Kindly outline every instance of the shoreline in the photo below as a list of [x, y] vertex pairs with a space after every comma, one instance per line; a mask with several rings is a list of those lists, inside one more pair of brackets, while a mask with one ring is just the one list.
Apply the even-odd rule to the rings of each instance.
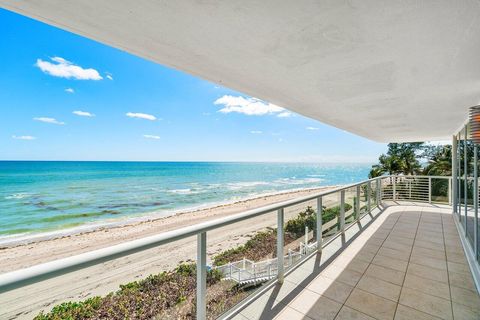
[[91, 223], [87, 223], [74, 227], [48, 231], [14, 235], [0, 236], [0, 250], [28, 244], [57, 239], [71, 236], [79, 234], [84, 234], [113, 228], [134, 226], [138, 224], [153, 222], [182, 215], [195, 213], [199, 211], [220, 209], [227, 206], [231, 206], [268, 197], [295, 194], [299, 192], [310, 192], [330, 190], [340, 187], [338, 184], [333, 186], [326, 186], [307, 188], [299, 188], [256, 194], [251, 196], [238, 199], [207, 203], [191, 207], [181, 208], [167, 212], [155, 211], [123, 216], [123, 217], [107, 219], [102, 221]]

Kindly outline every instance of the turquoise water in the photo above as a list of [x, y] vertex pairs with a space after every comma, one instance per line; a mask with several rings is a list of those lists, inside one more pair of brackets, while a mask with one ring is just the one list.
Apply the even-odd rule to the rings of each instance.
[[165, 215], [178, 210], [251, 197], [261, 194], [304, 188], [353, 183], [367, 178], [370, 166], [366, 164], [360, 165], [341, 165], [277, 163], [229, 163], [207, 162], [48, 162], [0, 161], [0, 237], [57, 230], [129, 217], [154, 214]]

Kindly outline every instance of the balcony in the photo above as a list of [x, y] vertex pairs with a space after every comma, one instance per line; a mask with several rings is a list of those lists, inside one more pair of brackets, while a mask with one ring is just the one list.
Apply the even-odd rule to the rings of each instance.
[[[2, 307], [2, 319], [31, 318], [43, 309], [47, 311], [54, 305], [66, 301], [78, 301], [94, 295], [104, 295], [122, 284], [161, 269], [162, 257], [172, 255], [175, 249], [193, 246], [196, 250], [196, 278], [195, 318], [281, 319], [478, 319], [480, 315], [480, 300], [458, 230], [462, 230], [451, 206], [453, 184], [451, 177], [389, 176], [373, 179], [304, 198], [291, 200], [200, 224], [50, 262], [0, 275], [0, 303]], [[276, 239], [274, 249], [266, 258], [235, 260], [212, 267], [212, 252], [224, 243], [207, 243], [207, 235], [215, 233], [237, 236], [235, 224], [247, 220], [258, 230], [270, 230]], [[207, 285], [207, 271], [211, 268], [218, 270], [226, 283], [236, 283], [249, 289], [241, 298], [221, 309], [212, 309], [212, 288]], [[286, 227], [304, 208], [313, 208], [314, 228], [306, 228], [301, 236], [292, 237]]]
[[283, 284], [276, 284], [264, 292], [236, 315], [235, 319], [426, 319], [480, 319], [480, 300], [474, 284], [451, 211], [451, 207], [444, 205], [435, 205], [401, 201], [397, 202], [388, 201], [384, 203], [385, 209], [364, 217], [345, 231], [345, 238], [339, 237], [324, 247], [321, 253], [311, 257], [286, 276]]

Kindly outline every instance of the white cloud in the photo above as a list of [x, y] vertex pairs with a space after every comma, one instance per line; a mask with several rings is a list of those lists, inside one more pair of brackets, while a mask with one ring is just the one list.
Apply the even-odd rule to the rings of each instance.
[[225, 95], [218, 99], [213, 103], [216, 105], [223, 105], [224, 107], [218, 111], [224, 113], [230, 113], [234, 112], [241, 113], [247, 115], [258, 115], [277, 114], [281, 113], [286, 112], [284, 108], [278, 106], [270, 103], [268, 103], [256, 98], [247, 98], [240, 96]]
[[89, 112], [83, 111], [73, 111], [72, 113], [79, 116], [88, 117], [94, 117], [95, 115]]
[[133, 118], [145, 119], [148, 120], [153, 121], [157, 119], [155, 116], [149, 114], [139, 113], [135, 113], [129, 112], [125, 114], [127, 115], [125, 116]]
[[258, 130], [254, 130], [249, 132], [252, 134], [262, 134], [263, 132]]
[[101, 80], [103, 79], [97, 70], [91, 68], [85, 69], [80, 66], [76, 65], [71, 62], [59, 57], [50, 58], [54, 63], [40, 59], [37, 59], [36, 66], [42, 70], [43, 72], [52, 76], [70, 79], [85, 80]]
[[113, 80], [113, 77], [111, 73], [107, 72], [106, 73], [106, 78], [110, 80]]
[[278, 113], [278, 117], [283, 118], [292, 116], [292, 113], [287, 111], [283, 112], [282, 111], [279, 115]]
[[36, 138], [37, 137], [27, 135], [21, 136], [17, 136], [13, 135], [12, 137], [13, 139], [22, 140], [35, 140]]
[[143, 135], [144, 138], [158, 140], [160, 139], [160, 136], [154, 135], [150, 135], [147, 134]]
[[313, 131], [318, 130], [320, 129], [316, 127], [312, 127], [310, 126], [305, 128], [308, 130], [312, 130]]
[[67, 88], [66, 87], [65, 92], [73, 94], [74, 93], [75, 93], [74, 89], [72, 88]]
[[35, 117], [37, 118], [33, 118], [33, 120], [47, 123], [60, 125], [64, 125], [66, 123], [56, 120], [55, 118], [43, 117]]

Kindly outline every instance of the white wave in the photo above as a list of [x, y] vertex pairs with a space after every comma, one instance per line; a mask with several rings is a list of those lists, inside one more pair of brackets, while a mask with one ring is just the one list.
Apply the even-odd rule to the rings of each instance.
[[250, 182], [245, 182], [229, 183], [227, 184], [227, 188], [230, 190], [237, 190], [245, 188], [250, 188], [260, 186], [270, 185], [271, 183], [263, 181], [252, 181]]
[[17, 193], [7, 196], [5, 196], [5, 199], [22, 199], [30, 197], [33, 194], [27, 193]]
[[275, 181], [276, 183], [290, 185], [300, 185], [318, 183], [324, 181], [324, 179], [316, 178], [307, 178], [303, 179], [289, 178], [282, 178], [284, 179], [279, 179]]
[[178, 189], [168, 190], [169, 193], [180, 194], [184, 195], [189, 194], [195, 194], [204, 193], [207, 191], [200, 189], [196, 189], [187, 188], [183, 189]]

